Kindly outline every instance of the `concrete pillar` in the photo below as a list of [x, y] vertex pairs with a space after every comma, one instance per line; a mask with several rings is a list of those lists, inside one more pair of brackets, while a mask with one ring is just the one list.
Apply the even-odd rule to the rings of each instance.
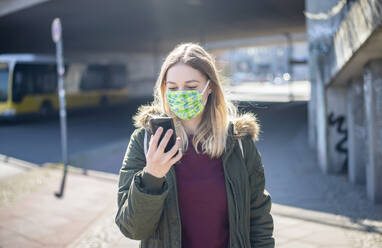
[[312, 54], [311, 52], [311, 59], [315, 66], [314, 74], [312, 76], [316, 81], [316, 119], [315, 117], [317, 132], [316, 138], [317, 160], [318, 164], [321, 169], [324, 173], [327, 173], [328, 162], [327, 129], [327, 123], [326, 119], [327, 107], [326, 88], [321, 76], [319, 65], [320, 65], [320, 58], [317, 54], [316, 48]]
[[317, 68], [312, 59], [311, 56], [313, 56], [313, 51], [311, 51], [315, 48], [311, 45], [309, 45], [309, 50], [310, 55], [309, 62], [309, 71], [311, 87], [310, 95], [310, 99], [308, 103], [308, 114], [307, 112], [308, 120], [308, 141], [311, 148], [316, 149], [317, 139], [317, 127], [316, 123], [317, 107], [317, 82], [315, 74], [316, 67]]
[[382, 173], [382, 59], [372, 60], [366, 65], [364, 73], [364, 86], [365, 108], [366, 116], [367, 138], [367, 144], [368, 160], [366, 168], [366, 177], [367, 193], [369, 198], [376, 203], [382, 203], [382, 179], [381, 181]]
[[326, 91], [327, 103], [327, 124], [328, 132], [327, 130], [328, 140], [328, 163], [326, 173], [338, 173], [345, 172], [347, 169], [348, 158], [347, 137], [347, 103], [347, 91], [345, 86], [329, 86]]
[[363, 77], [358, 77], [351, 80], [348, 85], [348, 101], [347, 99], [348, 112], [347, 117], [348, 115], [348, 154], [349, 158], [348, 163], [348, 175], [349, 179], [352, 183], [359, 184], [364, 184], [366, 180], [366, 165], [367, 161], [366, 138], [366, 130], [364, 97], [363, 84]]
[[307, 112], [308, 118], [308, 138], [309, 146], [312, 148], [316, 148], [317, 137], [316, 118], [316, 111], [317, 107], [316, 100], [317, 91], [316, 88], [316, 84], [315, 82], [311, 82], [311, 92], [310, 99], [308, 103], [308, 114]]

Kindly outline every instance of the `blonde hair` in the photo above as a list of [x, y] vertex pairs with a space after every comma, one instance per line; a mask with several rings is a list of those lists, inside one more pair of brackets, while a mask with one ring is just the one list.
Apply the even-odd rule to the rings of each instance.
[[221, 156], [224, 151], [228, 132], [229, 121], [237, 116], [237, 107], [231, 102], [226, 99], [221, 85], [219, 77], [213, 57], [202, 48], [199, 44], [193, 43], [184, 43], [176, 46], [168, 55], [163, 63], [154, 88], [154, 100], [152, 105], [159, 107], [162, 112], [173, 118], [175, 127], [176, 134], [182, 138], [182, 148], [184, 152], [187, 148], [189, 143], [187, 134], [179, 118], [171, 111], [166, 98], [166, 87], [165, 82], [168, 70], [174, 65], [178, 63], [182, 63], [188, 65], [202, 73], [206, 78], [210, 80], [211, 93], [208, 97], [205, 107], [202, 113], [201, 121], [197, 129], [192, 141], [196, 151], [198, 153], [198, 145], [201, 144], [202, 152], [207, 154], [212, 158], [217, 158]]

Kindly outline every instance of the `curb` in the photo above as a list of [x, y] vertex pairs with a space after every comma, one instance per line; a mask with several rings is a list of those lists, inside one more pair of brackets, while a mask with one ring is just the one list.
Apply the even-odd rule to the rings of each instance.
[[[64, 167], [62, 163], [50, 163], [52, 162], [42, 164], [42, 166], [12, 157], [2, 154], [0, 154], [0, 163], [2, 162], [3, 163], [12, 166], [18, 167], [23, 170], [28, 171], [34, 169], [45, 168], [58, 169], [56, 170], [61, 169], [63, 170], [63, 166]], [[99, 179], [113, 181], [118, 181], [118, 175], [111, 173], [104, 172], [86, 169], [84, 169], [68, 164], [68, 173], [80, 174], [83, 175], [93, 177]]]
[[14, 165], [20, 167], [23, 169], [29, 170], [34, 168], [41, 167], [37, 165], [29, 162], [12, 157], [2, 154], [0, 154], [0, 162], [2, 162], [8, 164]]
[[[85, 169], [73, 166], [74, 165], [67, 165], [68, 174], [84, 175], [85, 176], [92, 177], [98, 179], [110, 181], [118, 181], [118, 178], [120, 176], [112, 173], [103, 172], [94, 170]], [[59, 170], [59, 169], [63, 170], [64, 166], [63, 163], [44, 163], [42, 167], [49, 168], [53, 168]]]

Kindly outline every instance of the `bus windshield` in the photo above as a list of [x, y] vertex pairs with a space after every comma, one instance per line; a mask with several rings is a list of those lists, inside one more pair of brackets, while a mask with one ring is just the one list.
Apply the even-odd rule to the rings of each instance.
[[9, 73], [7, 64], [1, 63], [0, 64], [0, 102], [4, 102], [7, 101], [8, 97], [8, 89], [9, 79], [8, 81]]

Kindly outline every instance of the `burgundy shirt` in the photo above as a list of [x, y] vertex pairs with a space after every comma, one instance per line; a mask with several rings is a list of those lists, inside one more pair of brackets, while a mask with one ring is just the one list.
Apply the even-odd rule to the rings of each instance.
[[176, 175], [178, 194], [178, 200], [182, 226], [182, 248], [198, 248], [202, 247], [217, 248], [227, 247], [229, 238], [229, 224], [228, 217], [227, 198], [221, 158], [215, 159], [211, 159], [207, 154], [197, 154], [191, 142], [192, 136], [189, 139], [189, 145], [179, 164], [174, 165]]

